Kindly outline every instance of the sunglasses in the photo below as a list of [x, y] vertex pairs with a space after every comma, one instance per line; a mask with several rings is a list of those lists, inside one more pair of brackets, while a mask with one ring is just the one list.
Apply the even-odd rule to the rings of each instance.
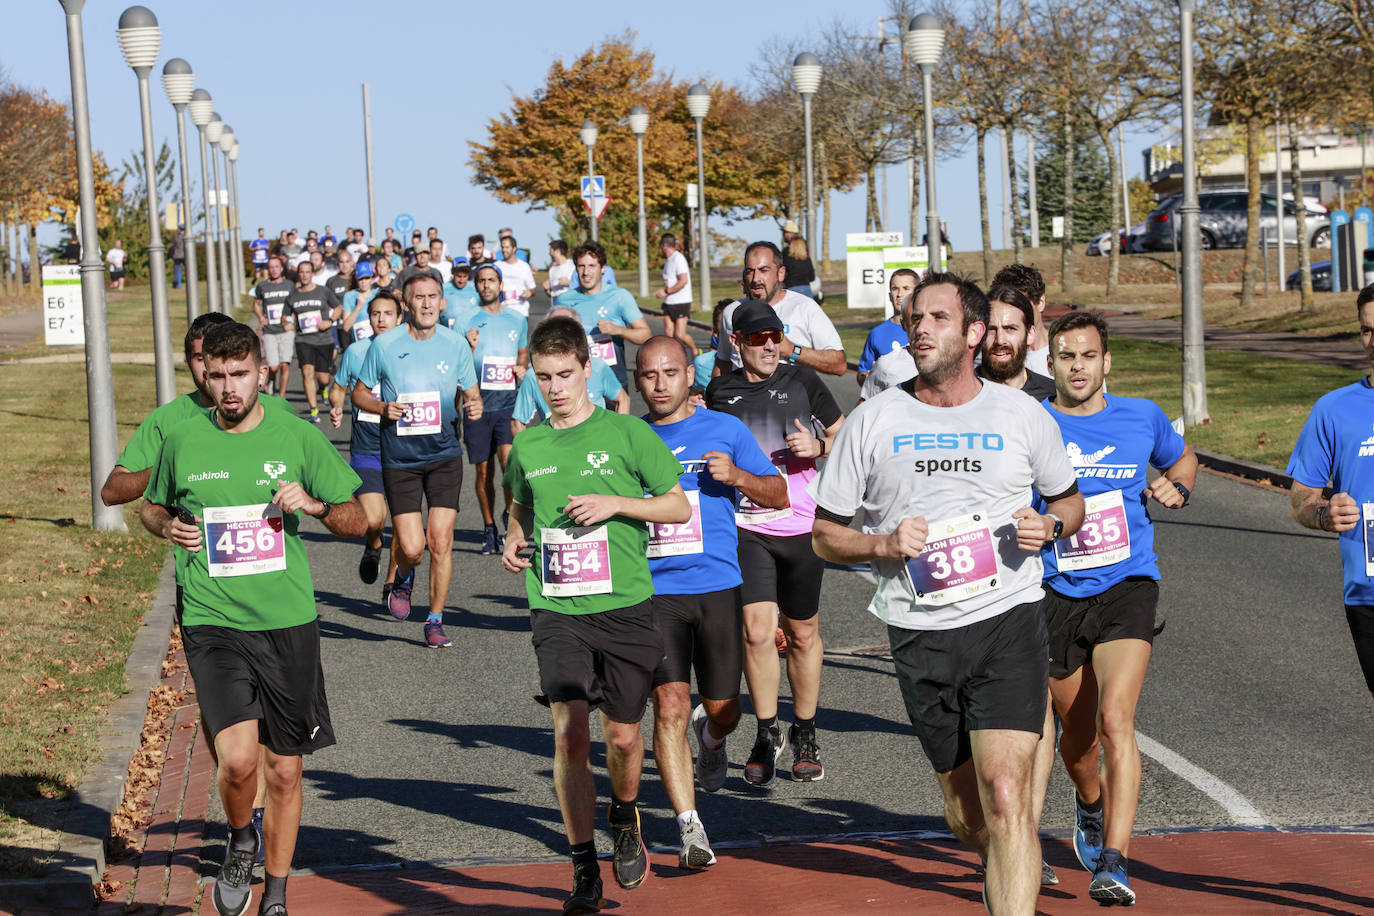
[[753, 347], [760, 347], [770, 342], [776, 344], [780, 343], [782, 338], [782, 331], [775, 329], [768, 329], [744, 334], [744, 340], [747, 345]]

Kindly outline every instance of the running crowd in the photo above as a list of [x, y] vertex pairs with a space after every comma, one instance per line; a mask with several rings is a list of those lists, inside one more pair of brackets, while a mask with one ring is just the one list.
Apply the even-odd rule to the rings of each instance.
[[[393, 529], [380, 601], [397, 620], [411, 618], [416, 569], [430, 554], [424, 646], [450, 647], [443, 625], [466, 450], [483, 525], [483, 551], [524, 581], [543, 701], [553, 713], [553, 779], [574, 865], [565, 914], [597, 912], [606, 903], [597, 852], [590, 716], [599, 711], [610, 783], [611, 874], [621, 889], [637, 888], [649, 870], [636, 802], [645, 750], [639, 722], [653, 702], [653, 753], [680, 830], [680, 866], [705, 869], [716, 862], [694, 798], [727, 782], [726, 739], [740, 726], [742, 675], [757, 721], [742, 778], [767, 787], [782, 767], [798, 782], [825, 777], [817, 733], [823, 652], [819, 610], [825, 563], [870, 563], [878, 584], [868, 610], [886, 623], [902, 701], [944, 795], [947, 824], [985, 863], [984, 904], [991, 914], [1033, 913], [1039, 886], [1060, 880], [1039, 854], [1038, 824], [1056, 749], [1074, 785], [1074, 848], [1099, 904], [1134, 904], [1127, 861], [1142, 774], [1133, 718], [1157, 633], [1160, 576], [1147, 504], [1182, 510], [1197, 480], [1198, 459], [1154, 402], [1108, 394], [1109, 325], [1096, 313], [1074, 311], [1045, 326], [1045, 284], [1034, 268], [1009, 264], [986, 291], [954, 273], [897, 271], [890, 276], [891, 317], [871, 331], [859, 361], [860, 405], [846, 417], [822, 378], [848, 369], [839, 334], [805, 287], [789, 287], [783, 251], [768, 241], [747, 247], [740, 297], [715, 304], [713, 349], [698, 353], [685, 327], [693, 299], [688, 266], [673, 236], [663, 236], [664, 333], [656, 335], [595, 242], [549, 244], [549, 315], [528, 329], [534, 271], [507, 230], [493, 253], [479, 234], [454, 258], [434, 228], [404, 248], [389, 234], [375, 252], [350, 228], [341, 246], [328, 227], [299, 243], [293, 230], [253, 242], [255, 329], [216, 313], [193, 321], [184, 344], [196, 390], [154, 411], [134, 434], [101, 492], [108, 505], [142, 499], [143, 525], [176, 545], [178, 619], [214, 755], [230, 839], [212, 898], [217, 912], [237, 916], [250, 907], [255, 863], [265, 863], [259, 913], [282, 916], [300, 812], [303, 756], [333, 743], [301, 514], [315, 517], [335, 536], [362, 539], [361, 580], [381, 578], [386, 517]], [[1348, 617], [1371, 692], [1374, 688], [1374, 474], [1362, 462], [1374, 394], [1368, 378], [1319, 400], [1293, 454], [1293, 517], [1308, 527], [1341, 532]], [[1357, 300], [1363, 342], [1374, 365], [1374, 286]], [[352, 418], [347, 459], [311, 423], [341, 424], [346, 409]], [[303, 419], [286, 401], [293, 362], [300, 370], [306, 403]], [[795, 710], [784, 732], [777, 705], [784, 663]], [[648, 408], [644, 418], [629, 415], [631, 382]]]

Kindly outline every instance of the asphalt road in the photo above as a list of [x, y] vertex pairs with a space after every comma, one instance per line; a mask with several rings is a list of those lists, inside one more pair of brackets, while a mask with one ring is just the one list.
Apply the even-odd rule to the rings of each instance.
[[[1155, 511], [1163, 577], [1161, 611], [1169, 625], [1159, 638], [1137, 718], [1146, 756], [1138, 830], [1245, 826], [1340, 828], [1374, 823], [1374, 802], [1368, 794], [1371, 709], [1341, 611], [1339, 556], [1334, 538], [1295, 527], [1283, 495], [1205, 473], [1187, 509]], [[566, 854], [566, 844], [551, 781], [550, 713], [531, 699], [539, 689], [521, 578], [503, 572], [496, 557], [480, 556], [480, 523], [468, 477], [454, 550], [454, 577], [445, 624], [454, 646], [443, 651], [423, 647], [419, 609], [408, 622], [395, 621], [379, 603], [379, 586], [363, 586], [355, 573], [360, 546], [335, 540], [313, 521], [307, 536], [319, 603], [329, 698], [339, 744], [306, 760], [304, 816], [295, 865], [314, 869], [420, 861], [519, 859]], [[697, 795], [702, 817], [717, 848], [780, 839], [945, 829], [939, 788], [905, 718], [885, 648], [885, 629], [865, 610], [873, 588], [861, 573], [831, 568], [823, 582], [822, 631], [827, 650], [818, 727], [826, 778], [806, 785], [780, 777], [768, 791], [746, 786], [740, 773], [753, 733], [751, 717], [730, 741], [731, 775], [723, 791]], [[676, 846], [677, 833], [650, 755], [641, 796], [649, 845]], [[1071, 825], [1070, 783], [1057, 764], [1042, 824], [1045, 832], [1063, 835]], [[852, 375], [830, 381], [844, 407], [852, 407], [857, 391]], [[609, 797], [599, 742], [593, 749], [601, 800]], [[332, 440], [346, 448], [348, 431], [326, 428]], [[427, 593], [422, 569], [415, 594]]]

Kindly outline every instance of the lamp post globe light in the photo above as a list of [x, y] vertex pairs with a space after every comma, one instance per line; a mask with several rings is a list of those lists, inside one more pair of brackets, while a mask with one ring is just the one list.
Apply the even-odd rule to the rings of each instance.
[[223, 311], [219, 298], [217, 280], [217, 259], [213, 242], [217, 232], [211, 213], [210, 187], [207, 158], [207, 133], [213, 113], [213, 100], [208, 91], [198, 88], [193, 91], [188, 107], [191, 119], [198, 132], [200, 144], [200, 162], [203, 197], [203, 217], [206, 229], [204, 236], [207, 265], [206, 272], [208, 305], [209, 311], [218, 312]]
[[1181, 135], [1183, 166], [1182, 197], [1179, 207], [1181, 241], [1181, 304], [1183, 333], [1182, 392], [1183, 420], [1186, 427], [1208, 422], [1205, 370], [1205, 350], [1202, 307], [1202, 287], [1199, 219], [1200, 209], [1197, 193], [1194, 135], [1193, 20], [1196, 0], [1179, 0], [1180, 19], [1181, 107]]
[[[595, 123], [590, 120], [586, 120], [582, 124], [579, 131], [581, 142], [587, 147], [588, 175], [589, 179], [594, 179], [593, 149], [598, 136], [598, 129]], [[589, 210], [590, 237], [593, 242], [598, 241], [598, 222], [596, 214]]]
[[934, 70], [941, 58], [945, 40], [945, 32], [936, 17], [929, 13], [922, 13], [911, 19], [904, 37], [905, 50], [913, 62], [917, 64], [922, 75], [926, 172], [928, 269], [938, 271], [941, 265], [942, 237], [938, 215], [935, 176], [933, 103], [932, 83]]
[[710, 92], [704, 83], [696, 83], [687, 91], [686, 104], [689, 114], [695, 120], [696, 130], [698, 185], [699, 242], [699, 283], [701, 301], [704, 305], [712, 301], [710, 282], [708, 220], [705, 191], [703, 145], [703, 121], [710, 108]]
[[240, 280], [238, 276], [237, 259], [234, 252], [239, 240], [234, 234], [234, 217], [232, 203], [232, 187], [228, 154], [236, 142], [233, 130], [226, 125], [217, 143], [223, 159], [225, 189], [224, 223], [224, 233], [227, 250], [225, 257], [226, 271], [231, 308], [236, 307], [241, 300]]
[[180, 191], [185, 250], [187, 318], [188, 324], [200, 314], [199, 300], [198, 261], [191, 213], [189, 168], [187, 160], [187, 148], [185, 128], [185, 112], [194, 90], [194, 75], [188, 62], [180, 58], [172, 58], [163, 66], [162, 79], [165, 92], [175, 111], [179, 156]]
[[80, 212], [78, 228], [81, 240], [80, 269], [85, 339], [92, 518], [92, 529], [99, 531], [125, 531], [122, 506], [105, 506], [100, 494], [103, 483], [117, 461], [118, 444], [104, 282], [104, 268], [99, 251], [82, 16], [84, 0], [61, 0], [66, 20]]
[[643, 139], [648, 127], [650, 118], [646, 108], [642, 106], [633, 106], [629, 112], [628, 121], [632, 131], [636, 135], [637, 153], [638, 202], [637, 213], [638, 245], [638, 264], [639, 296], [643, 298], [649, 296], [647, 231], [644, 186], [644, 170]]
[[230, 269], [225, 244], [228, 228], [222, 225], [225, 207], [219, 170], [218, 144], [226, 126], [217, 112], [213, 112], [206, 127], [206, 138], [209, 142], [209, 150], [215, 193], [215, 242], [219, 267], [219, 286], [222, 308], [225, 313], [232, 315], [234, 304], [229, 288], [229, 275]]
[[816, 246], [816, 240], [812, 123], [811, 118], [811, 102], [821, 83], [823, 68], [818, 57], [810, 52], [803, 52], [795, 58], [792, 68], [793, 86], [802, 98], [805, 142], [805, 188], [804, 219], [808, 246]]
[[239, 142], [236, 137], [226, 155], [229, 163], [228, 183], [230, 190], [230, 208], [233, 236], [235, 243], [232, 249], [231, 258], [237, 282], [237, 301], [241, 302], [245, 292], [246, 277], [243, 259], [242, 230], [237, 191], [237, 161], [240, 150]]
[[136, 74], [139, 90], [144, 151], [144, 167], [149, 229], [148, 253], [152, 309], [157, 401], [160, 406], [176, 397], [165, 272], [165, 253], [159, 224], [149, 76], [160, 49], [161, 31], [153, 12], [142, 6], [131, 6], [119, 18], [117, 34], [120, 46], [126, 61]]

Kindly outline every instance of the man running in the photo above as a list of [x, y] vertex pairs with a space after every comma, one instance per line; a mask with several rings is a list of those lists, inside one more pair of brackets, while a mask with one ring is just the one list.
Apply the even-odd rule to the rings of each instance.
[[693, 296], [690, 271], [686, 258], [679, 249], [676, 237], [671, 234], [664, 234], [660, 241], [660, 248], [666, 260], [662, 272], [663, 285], [654, 295], [663, 300], [665, 335], [682, 341], [692, 355], [696, 354], [696, 345], [687, 330]]
[[[870, 562], [879, 584], [869, 610], [887, 624], [892, 656], [908, 714], [945, 796], [945, 817], [956, 836], [981, 856], [986, 865], [985, 899], [992, 914], [1031, 913], [1040, 884], [1040, 853], [1033, 807], [1032, 764], [1044, 722], [1048, 673], [1046, 629], [1041, 611], [1041, 545], [1079, 530], [1084, 505], [1056, 425], [1041, 405], [1008, 387], [984, 383], [973, 371], [973, 358], [989, 320], [987, 300], [975, 284], [950, 273], [930, 272], [918, 286], [907, 331], [919, 373], [912, 383], [889, 389], [858, 407], [841, 430], [833, 454], [813, 487], [817, 506], [814, 539], [819, 556], [843, 564]], [[1045, 495], [1049, 515], [1031, 508], [1035, 492]], [[862, 529], [850, 529], [850, 521], [862, 510]]]
[[[636, 384], [648, 407], [647, 420], [683, 466], [681, 484], [692, 506], [692, 519], [685, 525], [651, 525], [648, 554], [654, 586], [653, 608], [666, 651], [654, 674], [654, 756], [677, 819], [680, 836], [679, 867], [704, 868], [716, 862], [694, 800], [692, 757], [686, 735], [689, 723], [698, 744], [695, 776], [703, 791], [714, 792], [724, 784], [728, 764], [724, 744], [740, 719], [739, 691], [742, 666], [741, 574], [737, 556], [738, 537], [734, 513], [737, 492], [759, 506], [778, 509], [788, 505], [787, 484], [746, 428], [736, 417], [693, 406], [689, 399], [694, 372], [687, 352], [675, 338], [660, 336], [649, 339], [637, 352]], [[690, 681], [695, 669], [701, 704], [692, 707]]]
[[1051, 378], [1053, 374], [1048, 367], [1050, 352], [1043, 315], [1047, 302], [1046, 287], [1043, 277], [1037, 268], [1024, 264], [1011, 264], [1001, 268], [991, 281], [994, 287], [1005, 284], [1018, 289], [1032, 305], [1034, 320], [1030, 327], [1025, 365], [1031, 372]]
[[514, 235], [504, 235], [500, 239], [501, 260], [495, 263], [502, 277], [502, 301], [504, 305], [523, 317], [528, 318], [530, 300], [536, 287], [530, 265], [518, 257], [517, 244]]
[[471, 269], [466, 258], [459, 258], [454, 264], [451, 274], [452, 278], [451, 282], [445, 286], [445, 298], [441, 321], [444, 325], [462, 334], [467, 324], [479, 309], [480, 300], [475, 286], [469, 284]]
[[[790, 503], [785, 508], [770, 508], [742, 498], [737, 511], [739, 565], [751, 573], [742, 586], [745, 649], [744, 668], [757, 721], [757, 738], [744, 769], [745, 780], [755, 786], [769, 786], [784, 747], [792, 746], [792, 778], [798, 781], [817, 781], [825, 776], [815, 729], [824, 648], [817, 623], [824, 565], [812, 550], [811, 531], [815, 504], [806, 487], [816, 475], [816, 460], [828, 452], [845, 417], [828, 389], [812, 369], [783, 361], [783, 321], [768, 303], [750, 298], [734, 309], [734, 351], [741, 356], [743, 367], [713, 380], [706, 391], [706, 406], [741, 419], [770, 459], [786, 477]], [[785, 743], [778, 719], [779, 666], [776, 634], [780, 622], [787, 640], [786, 666], [793, 699], [794, 720]]]
[[[208, 385], [216, 410], [183, 422], [169, 432], [152, 473], [140, 519], [149, 532], [172, 541], [182, 591], [179, 624], [204, 723], [218, 759], [218, 789], [231, 831], [224, 862], [211, 894], [218, 913], [239, 916], [249, 907], [254, 857], [265, 843], [266, 870], [260, 914], [286, 916], [285, 892], [300, 820], [302, 755], [334, 744], [320, 658], [317, 614], [306, 549], [298, 533], [301, 512], [319, 519], [335, 536], [355, 537], [364, 530], [364, 513], [352, 494], [360, 482], [323, 434], [282, 411], [265, 411], [257, 397], [264, 369], [258, 336], [237, 322], [210, 329], [203, 343]], [[253, 828], [252, 810], [258, 779], [261, 747], [268, 789], [262, 839]]]
[[265, 238], [265, 229], [261, 227], [257, 231], [257, 237], [249, 243], [250, 254], [255, 280], [261, 282], [267, 275], [267, 269], [271, 242]]
[[557, 307], [561, 296], [570, 289], [574, 273], [574, 266], [569, 258], [568, 244], [562, 239], [555, 239], [549, 243], [549, 254], [551, 262], [547, 272], [547, 278], [541, 286], [550, 297], [551, 306]]
[[980, 347], [982, 360], [976, 371], [981, 378], [1021, 390], [1039, 402], [1055, 394], [1055, 383], [1042, 373], [1030, 372], [1027, 364], [1028, 346], [1036, 315], [1032, 303], [1015, 287], [1009, 284], [994, 284], [986, 294], [990, 304], [989, 325]]
[[915, 271], [907, 268], [901, 268], [891, 272], [889, 276], [889, 298], [891, 314], [887, 320], [876, 326], [869, 332], [858, 362], [856, 376], [858, 385], [862, 388], [866, 379], [877, 361], [888, 353], [905, 349], [908, 343], [904, 324], [903, 303], [914, 291], [919, 279]]
[[[382, 477], [388, 507], [392, 515], [397, 568], [394, 583], [385, 601], [391, 614], [400, 621], [409, 618], [415, 570], [429, 547], [429, 611], [424, 628], [425, 645], [435, 649], [452, 645], [441, 626], [451, 577], [453, 531], [459, 505], [462, 471], [457, 395], [461, 389], [468, 420], [479, 420], [483, 409], [469, 345], [455, 332], [438, 324], [442, 300], [442, 283], [427, 274], [414, 275], [405, 288], [409, 315], [405, 323], [374, 339], [357, 374], [351, 397], [355, 407], [380, 415]], [[427, 521], [421, 517], [422, 498], [429, 506]], [[380, 384], [380, 398], [371, 392]]]
[[[564, 914], [596, 913], [604, 901], [594, 842], [596, 791], [590, 765], [590, 709], [599, 705], [612, 795], [607, 818], [614, 836], [613, 874], [619, 886], [630, 890], [643, 882], [648, 864], [636, 806], [644, 751], [640, 726], [654, 671], [663, 656], [663, 640], [655, 625], [652, 602], [653, 586], [647, 562], [648, 524], [681, 525], [691, 520], [691, 508], [679, 482], [682, 466], [644, 421], [595, 408], [586, 391], [591, 362], [584, 328], [577, 320], [557, 316], [538, 325], [529, 342], [533, 373], [552, 412], [548, 422], [520, 433], [514, 444], [503, 483], [515, 493], [502, 563], [509, 572], [524, 573], [542, 690], [551, 703], [555, 736], [554, 780], [575, 867], [573, 891], [564, 905]], [[535, 563], [519, 555], [531, 536]]]
[[429, 264], [430, 249], [421, 247], [415, 250], [415, 262], [407, 266], [401, 271], [397, 281], [403, 291], [407, 286], [410, 278], [417, 275], [423, 275], [433, 277], [440, 285], [441, 291], [444, 281], [443, 274]]
[[[1368, 689], [1374, 697], [1374, 436], [1370, 435], [1374, 409], [1374, 372], [1354, 383], [1328, 393], [1316, 402], [1299, 436], [1287, 470], [1293, 481], [1289, 500], [1295, 521], [1307, 528], [1338, 533], [1343, 567], [1343, 597], [1348, 623]], [[1358, 295], [1356, 305], [1362, 345], [1374, 367], [1374, 286], [1366, 286]], [[1329, 500], [1323, 498], [1322, 491], [1329, 482], [1334, 492]]]
[[[467, 342], [471, 345], [483, 406], [481, 418], [464, 424], [463, 436], [469, 459], [475, 470], [475, 490], [484, 525], [482, 554], [487, 556], [500, 553], [502, 537], [496, 526], [494, 512], [495, 496], [491, 460], [494, 454], [504, 472], [513, 440], [511, 421], [518, 385], [524, 378], [528, 364], [526, 319], [513, 309], [503, 307], [501, 272], [494, 264], [483, 264], [477, 268], [476, 286], [481, 305], [468, 320], [464, 330]], [[506, 488], [503, 513], [509, 514], [512, 493]]]
[[582, 289], [566, 292], [560, 298], [560, 304], [575, 309], [583, 322], [593, 355], [599, 357], [611, 367], [622, 387], [628, 387], [625, 365], [625, 341], [639, 345], [651, 336], [648, 324], [633, 296], [623, 288], [603, 286], [602, 271], [606, 263], [606, 251], [596, 242], [587, 242], [574, 249], [572, 258]]
[[327, 393], [331, 378], [335, 352], [334, 322], [342, 310], [342, 303], [331, 289], [313, 283], [314, 268], [310, 260], [304, 260], [297, 267], [298, 284], [288, 294], [285, 304], [285, 314], [291, 317], [297, 329], [295, 340], [296, 357], [301, 369], [307, 403], [308, 419], [313, 423], [319, 423], [318, 397]]
[[[621, 414], [629, 414], [631, 403], [629, 394], [621, 385], [608, 365], [597, 357], [591, 356], [592, 371], [587, 384], [589, 396], [594, 404]], [[551, 413], [540, 392], [536, 377], [527, 371], [518, 389], [511, 424], [512, 432], [515, 436], [529, 426], [538, 423]], [[561, 316], [570, 317], [581, 321], [575, 309], [558, 305], [550, 310], [546, 319]]]

